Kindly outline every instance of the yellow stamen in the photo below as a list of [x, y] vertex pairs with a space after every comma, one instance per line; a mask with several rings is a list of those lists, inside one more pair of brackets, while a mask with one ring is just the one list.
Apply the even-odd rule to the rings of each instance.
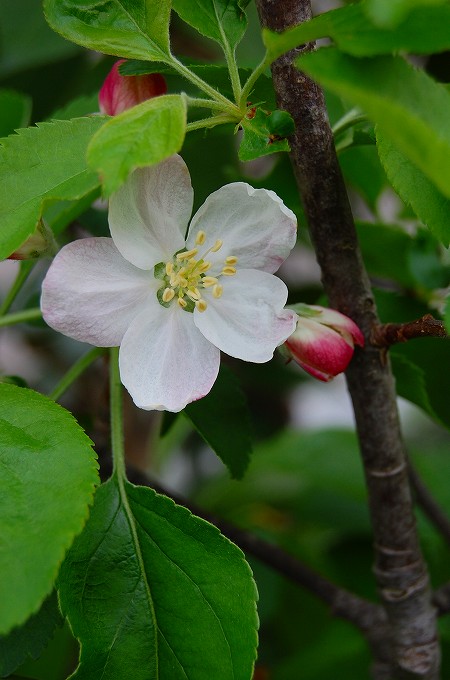
[[211, 249], [212, 252], [217, 252], [222, 247], [223, 243], [223, 241], [219, 239], [217, 239], [214, 245]]
[[195, 248], [188, 251], [182, 252], [177, 254], [177, 259], [180, 260], [189, 259], [193, 257], [197, 254], [198, 250], [199, 249]]
[[204, 287], [209, 287], [214, 285], [218, 283], [218, 279], [214, 277], [210, 276], [205, 276], [201, 281]]
[[195, 242], [198, 245], [203, 245], [206, 239], [206, 235], [204, 231], [199, 231], [196, 237]]
[[207, 261], [204, 261], [198, 268], [198, 272], [200, 273], [204, 273], [210, 269], [211, 267], [211, 263]]
[[162, 298], [163, 302], [165, 302], [165, 303], [169, 302], [173, 299], [175, 295], [175, 291], [171, 288], [166, 288], [163, 293]]
[[200, 300], [201, 298], [201, 296], [198, 291], [194, 290], [188, 290], [187, 293], [187, 295], [191, 300], [196, 301]]
[[174, 270], [173, 263], [171, 262], [167, 262], [166, 265], [165, 270], [167, 275], [169, 276], [173, 274], [173, 268]]
[[221, 297], [223, 292], [223, 286], [220, 284], [215, 284], [212, 291], [213, 297], [217, 299]]
[[236, 274], [236, 268], [231, 266], [225, 266], [222, 270], [222, 274], [227, 276], [231, 276], [235, 274]]
[[229, 256], [225, 258], [225, 264], [230, 265], [234, 265], [238, 262], [238, 258], [235, 256]]
[[199, 312], [204, 312], [207, 308], [207, 304], [203, 299], [198, 301], [195, 304], [196, 307]]
[[179, 297], [177, 301], [179, 306], [183, 308], [187, 307], [187, 304], [185, 300], [181, 297]]

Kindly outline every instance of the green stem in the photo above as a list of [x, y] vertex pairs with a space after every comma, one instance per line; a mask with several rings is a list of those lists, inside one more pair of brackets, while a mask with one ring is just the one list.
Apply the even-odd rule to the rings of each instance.
[[187, 105], [191, 107], [207, 108], [213, 110], [223, 111], [223, 105], [210, 99], [206, 99], [190, 97], [185, 94], [185, 100]]
[[270, 63], [267, 52], [266, 53], [263, 59], [253, 72], [250, 75], [243, 87], [240, 100], [240, 107], [241, 109], [245, 107], [247, 103], [247, 100], [255, 83], [268, 67]]
[[210, 96], [214, 100], [222, 105], [223, 110], [239, 117], [239, 110], [237, 106], [205, 81], [194, 73], [187, 67], [179, 61], [171, 54], [170, 65], [182, 75], [193, 83], [201, 90]]
[[113, 462], [113, 475], [116, 475], [120, 485], [126, 477], [123, 422], [123, 407], [122, 386], [120, 378], [118, 359], [119, 353], [119, 348], [115, 347], [110, 349], [110, 406], [111, 428], [111, 442]]
[[235, 101], [238, 106], [240, 105], [242, 89], [241, 84], [238, 67], [236, 61], [234, 53], [230, 48], [227, 41], [224, 51], [226, 59], [231, 83]]
[[355, 108], [346, 113], [343, 117], [336, 122], [332, 129], [332, 132], [335, 139], [339, 135], [346, 131], [348, 129], [360, 123], [367, 122], [367, 115], [362, 114], [360, 110]]
[[8, 314], [0, 318], [0, 327], [7, 326], [29, 321], [37, 320], [43, 317], [42, 316], [40, 308], [34, 308], [26, 310], [9, 314]]
[[186, 129], [187, 132], [199, 129], [210, 128], [220, 124], [231, 123], [236, 123], [236, 118], [233, 116], [220, 115], [198, 120], [187, 124]]
[[0, 308], [0, 316], [6, 315], [14, 301], [27, 279], [35, 263], [35, 260], [28, 260], [20, 262], [20, 267], [15, 280], [7, 294]]
[[80, 358], [69, 370], [60, 381], [49, 395], [52, 400], [57, 401], [79, 376], [100, 356], [105, 352], [104, 348], [93, 348]]

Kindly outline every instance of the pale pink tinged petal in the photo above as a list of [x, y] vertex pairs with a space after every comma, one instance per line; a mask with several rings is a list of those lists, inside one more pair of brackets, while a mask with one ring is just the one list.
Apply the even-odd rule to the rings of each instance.
[[145, 272], [133, 266], [123, 258], [110, 238], [89, 238], [76, 241], [67, 245], [58, 253], [48, 271], [43, 283], [41, 305], [43, 316], [48, 325], [60, 332], [75, 339], [95, 345], [108, 347], [119, 345], [128, 326], [149, 298], [159, 306], [156, 296], [157, 283], [150, 272]]
[[149, 314], [144, 311], [135, 319], [125, 335], [120, 349], [119, 362], [121, 379], [137, 406], [147, 410], [165, 410], [177, 412], [183, 409], [187, 404], [204, 396], [210, 391], [215, 381], [219, 370], [220, 354], [219, 350], [206, 340], [193, 323], [193, 315], [180, 309], [175, 303], [167, 309], [160, 305]]
[[295, 360], [303, 367], [307, 366], [312, 369], [326, 375], [333, 376], [345, 371], [353, 355], [353, 348], [338, 332], [311, 319], [300, 317], [294, 334], [286, 341], [285, 345]]
[[305, 371], [315, 378], [323, 382], [328, 382], [332, 380], [335, 376], [320, 371], [313, 367], [306, 364], [301, 361], [297, 360], [296, 363]]
[[208, 306], [205, 312], [194, 311], [194, 320], [196, 325], [208, 340], [230, 356], [257, 363], [261, 363], [271, 360], [275, 349], [295, 330], [297, 316], [293, 311], [284, 309], [288, 292], [284, 283], [273, 275], [256, 270], [239, 270], [235, 276], [222, 278], [223, 294], [219, 299], [213, 298], [208, 289], [203, 290]]
[[360, 346], [364, 346], [364, 336], [359, 328], [352, 319], [336, 310], [315, 305], [308, 305], [313, 309], [321, 312], [321, 314], [314, 319], [316, 322], [329, 326], [339, 332], [344, 333], [343, 337], [345, 338], [345, 332], [349, 336], [348, 340], [351, 345], [356, 344]]
[[173, 254], [184, 246], [184, 238], [192, 208], [193, 198], [193, 191], [188, 170], [180, 156], [175, 155], [154, 166], [138, 169], [133, 172], [121, 188], [110, 197], [109, 222], [112, 237], [118, 249], [129, 262], [143, 269], [152, 269], [158, 263], [172, 258]]
[[212, 253], [206, 258], [213, 262], [222, 262], [226, 256], [236, 256], [238, 260], [238, 267], [263, 270], [272, 273], [276, 271], [289, 254], [296, 242], [296, 218], [294, 214], [272, 190], [256, 189], [245, 183], [238, 182], [226, 185], [209, 196], [193, 218], [189, 231], [188, 248], [193, 247], [196, 235], [200, 230], [206, 232], [205, 249], [219, 239], [223, 241], [223, 247], [216, 253]]

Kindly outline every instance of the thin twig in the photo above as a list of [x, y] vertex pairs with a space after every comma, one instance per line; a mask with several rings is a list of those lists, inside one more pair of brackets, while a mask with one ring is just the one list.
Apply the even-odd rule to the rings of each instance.
[[406, 323], [392, 323], [376, 325], [372, 330], [371, 337], [372, 344], [377, 347], [385, 348], [397, 343], [405, 342], [409, 340], [424, 337], [431, 337], [448, 338], [445, 326], [443, 322], [434, 318], [431, 314], [427, 314], [417, 320]]

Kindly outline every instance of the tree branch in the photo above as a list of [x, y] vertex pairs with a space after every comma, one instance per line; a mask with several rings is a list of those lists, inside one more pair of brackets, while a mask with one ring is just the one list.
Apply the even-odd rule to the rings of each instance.
[[[347, 383], [352, 398], [366, 479], [374, 535], [375, 555], [374, 570], [380, 594], [389, 622], [383, 654], [390, 639], [392, 653], [388, 664], [379, 650], [379, 661], [374, 672], [376, 678], [437, 680], [439, 676], [439, 650], [436, 628], [436, 611], [432, 605], [428, 574], [421, 554], [415, 523], [404, 448], [399, 423], [392, 372], [380, 349], [370, 344], [371, 331], [379, 322], [367, 274], [362, 260], [347, 195], [335, 151], [322, 91], [315, 83], [293, 66], [293, 59], [313, 47], [309, 45], [285, 54], [271, 66], [279, 107], [288, 111], [295, 121], [296, 131], [291, 140], [291, 158], [317, 256], [322, 272], [322, 280], [331, 305], [351, 317], [362, 329], [367, 340], [365, 349], [356, 351], [347, 373]], [[312, 18], [310, 0], [256, 0], [262, 26], [275, 30], [283, 30]]]
[[435, 337], [444, 338], [448, 337], [445, 326], [443, 322], [434, 318], [431, 314], [427, 314], [419, 319], [411, 322], [399, 324], [393, 323], [377, 325], [373, 329], [371, 335], [371, 342], [375, 347], [385, 348], [397, 343], [409, 341], [407, 340], [423, 337]]

